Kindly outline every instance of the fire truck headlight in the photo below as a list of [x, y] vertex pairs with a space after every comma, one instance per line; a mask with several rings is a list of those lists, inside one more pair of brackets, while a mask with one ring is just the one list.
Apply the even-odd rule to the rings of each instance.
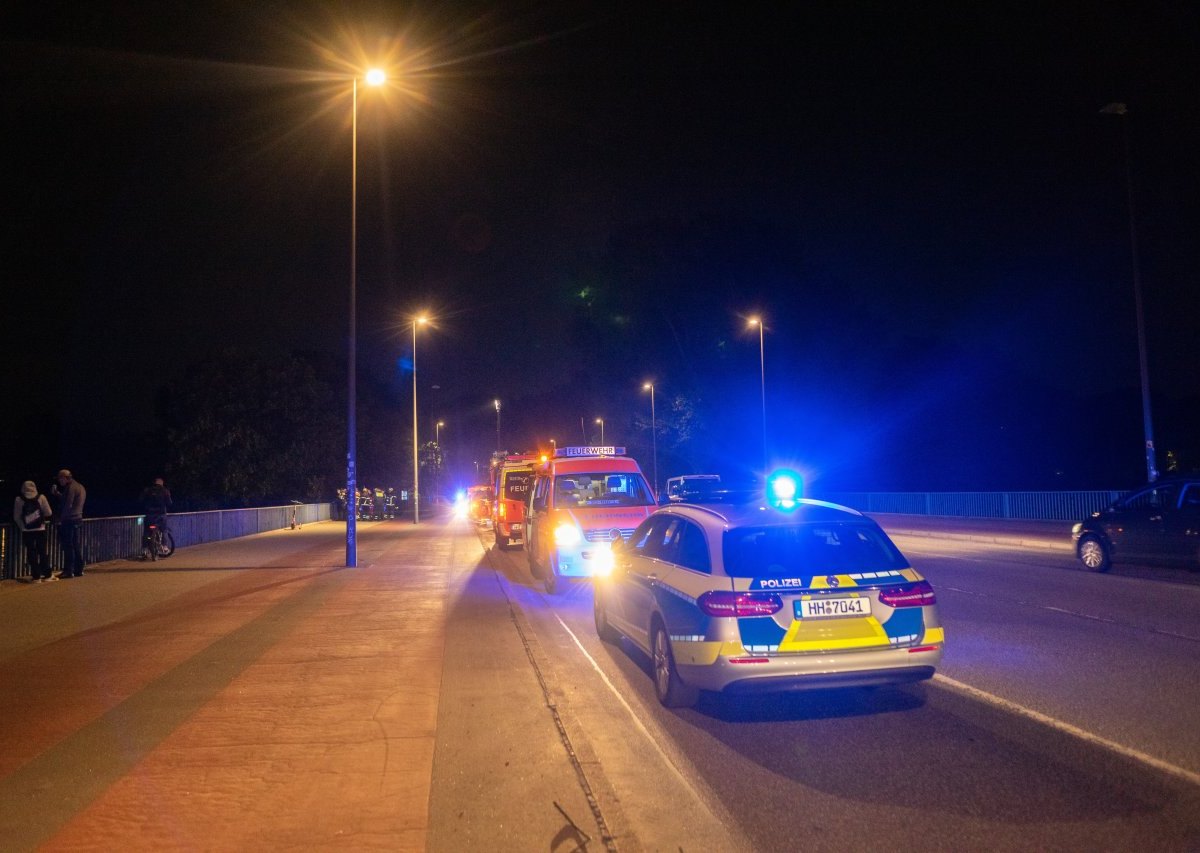
[[582, 539], [582, 535], [579, 529], [576, 525], [569, 523], [563, 523], [556, 528], [554, 534], [556, 544], [561, 547], [572, 547], [578, 545]]

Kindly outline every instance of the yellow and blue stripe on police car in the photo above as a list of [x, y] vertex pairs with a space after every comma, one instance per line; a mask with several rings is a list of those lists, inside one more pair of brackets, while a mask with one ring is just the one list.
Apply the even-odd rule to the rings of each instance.
[[[719, 657], [753, 654], [822, 652], [907, 646], [944, 642], [943, 628], [925, 625], [925, 607], [895, 608], [883, 622], [874, 615], [851, 618], [825, 619], [800, 619], [786, 608], [773, 616], [742, 617], [737, 619], [740, 642], [709, 635], [709, 623], [713, 620], [696, 607], [696, 599], [673, 585], [659, 584], [656, 589], [656, 596], [670, 635], [676, 660], [682, 664], [707, 665], [715, 662]], [[801, 600], [838, 591], [853, 597], [857, 588], [921, 581], [923, 577], [913, 569], [796, 577], [742, 578], [732, 579], [736, 591], [770, 591], [797, 594]]]

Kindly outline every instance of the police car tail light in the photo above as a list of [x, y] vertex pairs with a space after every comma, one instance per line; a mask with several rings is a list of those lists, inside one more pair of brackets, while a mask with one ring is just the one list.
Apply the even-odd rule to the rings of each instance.
[[569, 547], [579, 544], [582, 538], [582, 534], [576, 525], [568, 523], [562, 523], [555, 529], [554, 534], [556, 545]]
[[916, 607], [936, 604], [936, 596], [932, 587], [927, 581], [920, 581], [912, 584], [882, 589], [879, 593], [879, 602], [892, 607]]
[[769, 616], [782, 609], [782, 601], [779, 596], [768, 593], [755, 593], [724, 591], [710, 591], [701, 595], [697, 601], [698, 607], [707, 615], [717, 617], [738, 617]]

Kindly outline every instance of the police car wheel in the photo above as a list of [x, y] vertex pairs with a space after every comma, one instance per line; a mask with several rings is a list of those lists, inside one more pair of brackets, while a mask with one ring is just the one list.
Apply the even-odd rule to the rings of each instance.
[[656, 622], [652, 630], [652, 661], [654, 669], [654, 681], [656, 695], [663, 706], [670, 708], [686, 707], [694, 705], [698, 698], [698, 690], [683, 683], [676, 668], [668, 636], [664, 627], [660, 622]]
[[594, 621], [597, 633], [600, 639], [605, 642], [612, 643], [619, 641], [621, 635], [608, 621], [603, 594], [598, 586], [594, 590]]

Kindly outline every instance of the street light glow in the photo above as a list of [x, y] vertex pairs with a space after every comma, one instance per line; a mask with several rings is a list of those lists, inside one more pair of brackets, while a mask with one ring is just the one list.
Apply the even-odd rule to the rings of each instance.
[[380, 86], [386, 81], [387, 77], [386, 73], [382, 70], [377, 68], [373, 68], [368, 70], [365, 76], [365, 82], [371, 86]]

